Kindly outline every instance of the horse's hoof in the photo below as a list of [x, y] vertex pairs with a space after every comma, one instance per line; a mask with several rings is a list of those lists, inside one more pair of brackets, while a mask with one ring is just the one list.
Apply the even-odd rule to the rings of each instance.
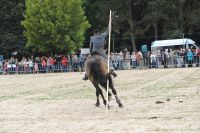
[[110, 109], [110, 105], [107, 105], [108, 109]]
[[123, 106], [123, 104], [119, 103], [119, 108], [122, 108]]
[[99, 107], [100, 105], [100, 103], [96, 103], [95, 106], [95, 107]]

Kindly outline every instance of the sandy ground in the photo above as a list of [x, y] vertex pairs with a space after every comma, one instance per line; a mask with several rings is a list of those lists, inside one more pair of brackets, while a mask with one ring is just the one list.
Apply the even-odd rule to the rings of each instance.
[[[110, 103], [111, 107], [106, 117], [105, 110], [105, 106], [101, 103], [100, 107], [95, 107], [94, 105], [96, 101], [95, 90], [91, 83], [88, 81], [81, 81], [82, 73], [61, 73], [47, 74], [25, 75], [0, 75], [0, 133], [200, 133], [200, 68], [186, 68], [182, 69], [164, 69], [117, 71], [118, 77], [113, 80], [119, 96], [125, 108], [118, 108], [114, 98]], [[160, 105], [155, 103], [161, 101]]]

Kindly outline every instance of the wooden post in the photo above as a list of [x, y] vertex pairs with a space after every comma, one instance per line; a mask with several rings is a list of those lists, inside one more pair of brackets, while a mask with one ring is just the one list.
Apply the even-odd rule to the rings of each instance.
[[[108, 60], [107, 65], [108, 63], [107, 67], [108, 65], [108, 73], [110, 73], [110, 63], [109, 65], [110, 59], [110, 49], [111, 35], [111, 23], [112, 19], [111, 21], [112, 17], [111, 19], [112, 13], [111, 9], [110, 11], [109, 22], [109, 36], [108, 49]], [[106, 103], [106, 116], [108, 112], [108, 95], [109, 83], [109, 79], [107, 79], [107, 89], [106, 96], [107, 94]]]

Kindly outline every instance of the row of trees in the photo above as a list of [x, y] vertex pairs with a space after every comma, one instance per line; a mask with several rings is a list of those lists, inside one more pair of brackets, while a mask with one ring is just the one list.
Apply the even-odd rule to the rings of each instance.
[[[114, 37], [119, 38], [131, 38], [132, 42], [132, 49], [136, 49], [135, 37], [140, 36], [154, 36], [154, 40], [161, 39], [166, 39], [170, 37], [173, 38], [182, 38], [183, 33], [198, 33], [200, 30], [200, 0], [99, 0], [95, 1], [91, 0], [87, 0], [86, 5], [86, 15], [91, 23], [93, 25], [97, 24], [105, 25], [107, 20], [109, 9], [116, 11], [118, 16], [115, 20], [113, 27]], [[161, 37], [158, 36], [163, 36]]]
[[18, 52], [22, 52], [24, 48], [25, 42], [24, 42], [25, 40], [23, 34], [24, 27], [21, 25], [21, 21], [24, 19], [23, 16], [25, 8], [25, 4], [24, 0], [0, 0], [0, 55], [2, 54], [7, 55], [12, 51], [18, 50]]
[[113, 23], [112, 37], [119, 38], [130, 38], [133, 50], [137, 50], [137, 43], [134, 39], [138, 36], [154, 36], [154, 40], [161, 39], [166, 39], [170, 36], [173, 38], [182, 38], [183, 33], [199, 33], [200, 27], [200, 0], [123, 0], [53, 0], [25, 0], [1, 0], [0, 3], [0, 53], [9, 53], [16, 50], [22, 53], [25, 51], [38, 52], [52, 52], [75, 51], [84, 45], [88, 45], [89, 38], [92, 34], [92, 28], [97, 25], [101, 25], [102, 29], [107, 28], [109, 13], [109, 9], [115, 11], [115, 17]]

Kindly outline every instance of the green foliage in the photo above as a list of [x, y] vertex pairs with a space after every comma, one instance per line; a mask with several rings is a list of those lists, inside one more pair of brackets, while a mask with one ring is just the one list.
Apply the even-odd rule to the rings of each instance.
[[200, 30], [200, 1], [198, 0], [193, 0], [191, 1], [187, 0], [184, 4], [184, 20], [186, 21], [185, 26], [186, 30], [189, 32], [199, 32]]
[[154, 38], [157, 39], [178, 38], [183, 37], [183, 33], [194, 32], [199, 32], [200, 28], [200, 1], [198, 0], [139, 0], [96, 0], [95, 2], [92, 0], [85, 0], [87, 4], [85, 4], [87, 8], [86, 9], [87, 16], [92, 25], [98, 24], [105, 26], [107, 23], [109, 10], [117, 11], [118, 18], [113, 22], [113, 31], [112, 36], [122, 38], [130, 38], [131, 34], [136, 37], [141, 35], [150, 36], [157, 36], [160, 38]]
[[24, 6], [24, 0], [1, 0], [0, 3], [0, 52], [4, 54], [6, 54], [16, 50], [20, 53], [23, 48], [24, 44], [23, 33], [23, 28], [20, 23], [23, 18]]
[[[68, 51], [75, 51], [89, 41], [89, 38], [92, 34], [89, 23], [89, 21], [92, 26], [101, 25], [103, 31], [108, 26], [109, 10], [116, 11], [117, 17], [112, 24], [112, 37], [121, 38], [128, 38], [132, 39], [132, 43], [133, 49], [135, 44], [134, 40], [140, 35], [148, 37], [153, 36], [157, 36], [159, 37], [154, 39], [182, 38], [184, 33], [195, 33], [200, 31], [200, 0], [26, 0], [26, 6], [25, 4], [25, 0], [0, 0], [0, 53], [9, 53], [16, 50], [20, 52], [26, 51], [24, 45], [26, 42], [28, 50], [33, 50], [41, 52], [47, 52], [51, 51], [55, 52]], [[123, 44], [119, 39], [118, 44]], [[85, 36], [88, 40], [84, 42]], [[26, 41], [23, 35], [23, 31], [26, 38]], [[85, 14], [87, 16], [86, 20]], [[23, 25], [25, 29], [24, 32]], [[136, 39], [136, 44], [138, 43]]]
[[82, 46], [83, 45], [84, 37], [85, 32], [89, 27], [90, 26], [84, 15], [84, 12], [81, 6], [83, 1], [79, 0], [54, 0], [56, 1], [48, 0], [43, 0], [45, 1], [37, 0], [27, 0], [26, 3], [26, 9], [25, 19], [22, 23], [26, 30], [25, 33], [24, 33], [27, 39], [27, 46], [40, 51], [72, 51], [76, 50]]
[[[105, 27], [107, 27], [109, 15], [109, 10], [116, 11], [117, 18], [114, 19], [113, 23], [112, 28], [115, 34], [112, 34], [113, 36], [118, 37], [129, 38], [131, 37], [133, 41], [135, 35], [139, 35], [141, 34], [141, 30], [139, 26], [138, 17], [141, 14], [139, 14], [134, 10], [139, 8], [139, 5], [135, 5], [136, 0], [125, 0], [127, 1], [121, 0], [98, 0], [94, 2], [95, 1], [90, 0], [86, 0], [87, 2], [86, 7], [87, 5], [86, 11], [88, 18], [90, 21], [92, 25], [101, 25]], [[134, 41], [132, 43], [134, 49], [135, 46]]]

